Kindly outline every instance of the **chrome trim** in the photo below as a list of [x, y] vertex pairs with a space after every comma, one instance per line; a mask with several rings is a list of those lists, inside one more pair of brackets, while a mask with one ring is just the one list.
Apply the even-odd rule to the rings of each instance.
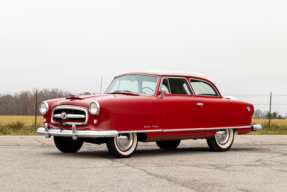
[[116, 137], [116, 143], [118, 147], [121, 151], [126, 151], [131, 148], [131, 147], [133, 143], [133, 135], [130, 133], [129, 132], [127, 137], [127, 135], [120, 135]]
[[197, 103], [196, 105], [201, 107], [205, 104], [202, 103]]
[[156, 77], [157, 79], [155, 88], [154, 93], [153, 95], [149, 95], [142, 93], [141, 94], [149, 96], [154, 96], [155, 95], [157, 91], [155, 90], [157, 90], [157, 86], [159, 81], [159, 76], [153, 75], [142, 74], [138, 74], [134, 73], [136, 74], [124, 74], [120, 76], [118, 76], [115, 78], [113, 80], [108, 87], [104, 93], [104, 94], [108, 94], [107, 91], [112, 84], [115, 79], [121, 77], [130, 75], [134, 75], [149, 76]]
[[186, 131], [191, 131], [206, 130], [211, 130], [226, 129], [241, 129], [246, 128], [250, 128], [253, 126], [240, 126], [236, 127], [219, 127], [213, 128], [215, 127], [211, 128], [193, 128], [179, 129], [175, 129], [163, 130], [163, 132], [171, 132]]
[[155, 129], [157, 130], [142, 130], [128, 131], [119, 131], [119, 133], [140, 133], [155, 132], [161, 132], [164, 130], [160, 129]]
[[72, 136], [73, 140], [77, 140], [78, 138], [76, 134], [76, 125], [73, 124], [72, 127]]
[[[85, 116], [84, 115], [72, 114], [67, 114], [67, 115], [66, 119], [72, 119], [83, 118], [84, 120]], [[56, 114], [52, 116], [55, 118], [61, 118], [61, 114]]]
[[60, 122], [57, 122], [53, 121], [54, 113], [55, 110], [62, 109], [71, 109], [80, 110], [84, 111], [86, 115], [85, 122], [82, 123], [78, 122], [63, 122], [67, 125], [74, 125], [72, 124], [79, 125], [86, 125], [88, 121], [88, 117], [89, 118], [87, 110], [82, 108], [76, 107], [67, 107], [61, 106], [59, 107], [55, 107], [57, 108], [53, 109], [51, 117], [51, 121], [53, 124], [57, 124], [60, 125]]
[[252, 129], [253, 131], [262, 130], [262, 126], [259, 124], [254, 124], [253, 126], [252, 124]]
[[[42, 115], [45, 115], [49, 110], [49, 106], [47, 102], [46, 101], [42, 101], [39, 106], [39, 110]], [[42, 113], [40, 109], [42, 103], [44, 103], [45, 104], [47, 109], [45, 113]]]
[[223, 130], [220, 130], [216, 132], [215, 137], [215, 138], [219, 144], [223, 145], [226, 144], [229, 138], [229, 130], [227, 129]]
[[49, 132], [49, 125], [50, 124], [46, 123], [45, 124], [44, 132], [45, 138], [50, 138], [51, 137], [48, 132]]
[[202, 130], [206, 130], [206, 128], [188, 128], [184, 129], [168, 129], [170, 130], [167, 129], [162, 131], [165, 132], [173, 132], [188, 131], [195, 131]]
[[160, 94], [159, 97], [165, 97], [163, 96], [167, 93], [166, 92], [165, 90], [160, 90]]
[[246, 128], [250, 128], [253, 126], [239, 126], [235, 127], [219, 127], [207, 128], [205, 129], [210, 130], [225, 129], [241, 129]]
[[[76, 128], [74, 134], [72, 130], [67, 130], [65, 129], [61, 131], [61, 129], [49, 129], [48, 132], [49, 135], [52, 136], [69, 137], [77, 136], [79, 138], [93, 138], [110, 137], [116, 137], [118, 136], [118, 132], [114, 130], [108, 131], [88, 131], [76, 130]], [[38, 127], [37, 133], [41, 135], [45, 135], [45, 128], [41, 128], [43, 127], [39, 128]]]
[[[89, 107], [89, 111], [92, 115], [98, 115], [100, 111], [100, 106], [98, 102], [96, 101], [94, 101], [90, 103]], [[94, 102], [95, 103], [97, 107], [97, 109], [98, 109], [96, 113], [94, 114], [91, 112], [91, 106]]]
[[[204, 82], [212, 86], [218, 95], [216, 96], [212, 96], [215, 97], [221, 97], [221, 93], [220, 95], [219, 93], [216, 88], [217, 87], [215, 87], [209, 82], [208, 81], [195, 78], [189, 78], [189, 82], [192, 88], [192, 86], [190, 80], [192, 79]], [[204, 95], [198, 95], [201, 96], [206, 96]], [[197, 95], [195, 92], [194, 95]], [[193, 88], [192, 89], [193, 91]]]
[[[159, 91], [161, 91], [161, 86], [164, 79], [172, 78], [185, 79], [186, 80], [188, 84], [192, 94], [190, 95], [195, 95], [195, 93], [193, 91], [192, 86], [191, 88], [190, 83], [188, 79], [189, 78], [182, 77], [178, 76], [180, 77], [170, 76], [163, 76], [160, 83], [159, 87]], [[177, 94], [167, 93], [165, 94], [174, 95], [184, 95], [182, 94]], [[171, 91], [170, 84], [168, 80], [169, 85], [169, 89], [171, 93]]]

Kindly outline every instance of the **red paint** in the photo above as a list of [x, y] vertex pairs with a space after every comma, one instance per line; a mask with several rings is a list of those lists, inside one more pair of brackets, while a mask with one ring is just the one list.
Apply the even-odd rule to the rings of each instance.
[[[142, 132], [144, 131], [161, 130], [158, 132], [146, 132], [147, 136], [147, 141], [172, 140], [199, 138], [212, 138], [220, 128], [240, 126], [251, 126], [251, 121], [254, 110], [253, 105], [245, 102], [223, 99], [219, 91], [213, 83], [206, 79], [185, 76], [186, 79], [193, 78], [207, 81], [214, 86], [219, 94], [218, 97], [211, 96], [179, 95], [167, 94], [163, 97], [159, 97], [160, 94], [159, 89], [162, 76], [157, 75], [159, 79], [155, 95], [154, 96], [140, 95], [110, 94], [90, 96], [81, 96], [76, 99], [62, 99], [48, 100], [49, 110], [44, 116], [49, 124], [51, 129], [55, 128], [59, 129], [60, 125], [51, 124], [51, 111], [58, 106], [80, 107], [86, 109], [89, 115], [88, 124], [76, 126], [80, 130], [116, 130], [120, 132], [138, 131]], [[89, 113], [89, 106], [92, 101], [97, 101], [100, 105], [100, 111], [99, 115], [93, 115]], [[253, 130], [250, 128], [248, 129], [238, 129], [238, 134], [244, 134]], [[179, 131], [167, 132], [178, 129], [192, 129], [188, 131]], [[64, 129], [71, 129], [71, 125], [63, 126]], [[198, 103], [204, 103], [202, 107], [195, 105]], [[208, 128], [219, 128], [216, 130], [208, 130]], [[95, 119], [99, 121], [95, 126], [94, 122]], [[249, 112], [247, 109], [248, 105], [251, 109]]]

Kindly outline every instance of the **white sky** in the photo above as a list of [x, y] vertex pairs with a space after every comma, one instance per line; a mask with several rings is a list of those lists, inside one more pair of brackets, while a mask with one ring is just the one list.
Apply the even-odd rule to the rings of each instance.
[[[275, 94], [287, 94], [287, 1], [263, 0], [254, 1], [250, 0], [242, 1], [173, 0], [117, 1], [38, 1], [24, 0], [14, 1], [0, 1], [0, 93], [27, 90], [34, 88], [59, 88], [74, 92], [100, 92], [100, 78], [103, 77], [103, 89], [107, 88], [113, 77], [119, 74], [131, 71], [162, 69], [167, 70], [183, 70], [203, 73], [215, 81], [222, 94], [267, 94], [271, 91]], [[268, 98], [248, 98], [252, 103], [269, 103]], [[287, 114], [287, 105], [277, 109], [281, 112]], [[278, 103], [287, 103], [287, 96]], [[263, 110], [268, 109], [264, 106], [258, 106]]]

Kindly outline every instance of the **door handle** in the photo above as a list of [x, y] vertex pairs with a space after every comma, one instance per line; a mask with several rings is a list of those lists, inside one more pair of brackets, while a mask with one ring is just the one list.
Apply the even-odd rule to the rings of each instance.
[[197, 103], [196, 105], [201, 107], [202, 109], [203, 103]]

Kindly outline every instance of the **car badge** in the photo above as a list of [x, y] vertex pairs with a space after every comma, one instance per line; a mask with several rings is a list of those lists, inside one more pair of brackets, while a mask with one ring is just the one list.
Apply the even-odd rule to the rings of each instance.
[[63, 120], [67, 119], [67, 115], [66, 112], [63, 111], [61, 114], [61, 119]]
[[247, 110], [250, 111], [250, 107], [248, 105]]

